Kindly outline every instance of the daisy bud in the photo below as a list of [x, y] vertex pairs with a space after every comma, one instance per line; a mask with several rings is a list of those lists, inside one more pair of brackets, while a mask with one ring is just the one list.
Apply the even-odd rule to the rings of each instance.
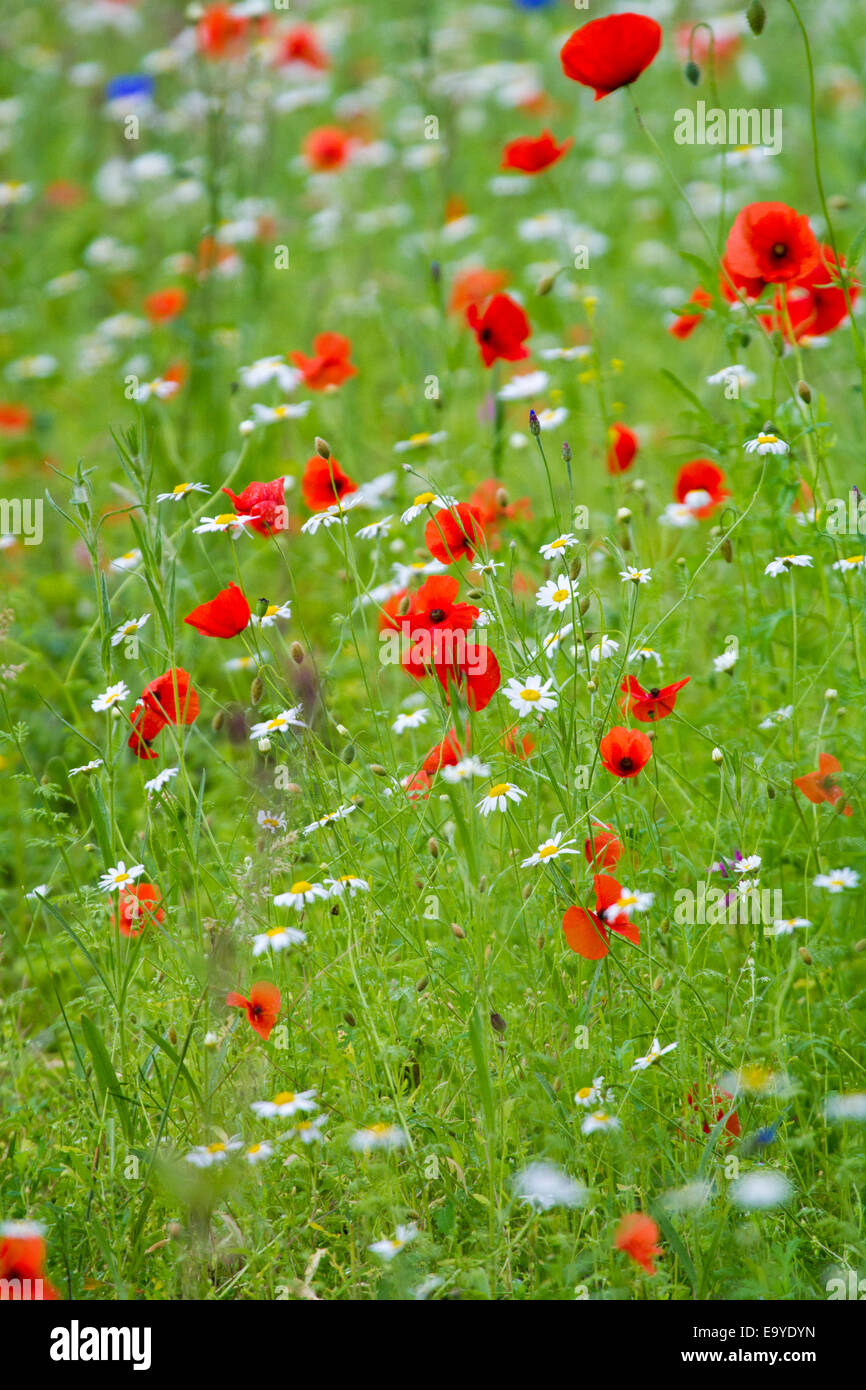
[[257, 615], [260, 619], [266, 615], [269, 604], [269, 600], [265, 597], [260, 597], [257, 602]]
[[452, 921], [451, 925], [451, 929], [454, 936], [458, 939], [465, 939], [466, 934], [462, 927]]
[[807, 948], [802, 946], [798, 948], [798, 953], [805, 964], [810, 965], [812, 964], [812, 957]]
[[438, 858], [439, 852], [438, 841], [432, 837], [428, 841], [428, 852], [434, 859]]
[[426, 976], [417, 981], [415, 986], [417, 993], [421, 993], [427, 989], [429, 981]]
[[507, 1025], [501, 1015], [493, 1011], [490, 1016], [490, 1023], [495, 1032], [501, 1035], [505, 1034]]
[[535, 411], [531, 408], [529, 415], [529, 428], [532, 435], [537, 438], [540, 436], [541, 431], [539, 422]]
[[760, 36], [764, 29], [766, 20], [766, 12], [762, 0], [751, 0], [746, 12], [746, 17], [750, 28], [755, 36]]
[[723, 763], [723, 752], [719, 747], [714, 747], [711, 754], [712, 761], [717, 765]]
[[684, 75], [689, 83], [694, 86], [698, 85], [700, 78], [700, 68], [692, 59], [686, 63], [684, 70]]
[[300, 643], [296, 641], [293, 641], [290, 647], [290, 654], [293, 661], [299, 665], [303, 663], [304, 659], [304, 651]]
[[587, 692], [591, 694], [596, 692], [598, 688], [597, 683], [592, 679], [586, 682], [586, 688]]
[[835, 701], [838, 697], [838, 693], [836, 689], [832, 688], [827, 688], [824, 693], [824, 700], [828, 703]]
[[349, 736], [349, 731], [343, 724], [339, 723], [335, 726], [338, 733], [343, 737], [348, 738]]
[[330, 446], [325, 440], [316, 435], [314, 442], [314, 446], [317, 454], [322, 458], [326, 460], [330, 459], [331, 453]]
[[582, 567], [582, 562], [579, 556], [572, 561], [569, 571], [569, 576], [572, 580], [576, 580], [580, 575]]
[[624, 507], [622, 507], [617, 510], [616, 516], [616, 520], [623, 523], [631, 520], [632, 514], [631, 509]]
[[797, 384], [797, 395], [807, 404], [811, 403], [812, 398], [812, 394], [810, 386], [806, 381], [801, 379]]
[[261, 678], [256, 676], [251, 684], [250, 691], [250, 699], [253, 706], [256, 706], [260, 701], [264, 692], [264, 684]]
[[498, 488], [495, 499], [497, 507], [505, 509], [508, 505], [508, 494], [504, 488]]
[[204, 1047], [211, 1049], [216, 1049], [219, 1045], [219, 1037], [217, 1033], [210, 1030], [205, 1036], [204, 1041]]
[[263, 737], [257, 741], [257, 748], [260, 753], [265, 754], [269, 752], [272, 746], [271, 741], [268, 737]]

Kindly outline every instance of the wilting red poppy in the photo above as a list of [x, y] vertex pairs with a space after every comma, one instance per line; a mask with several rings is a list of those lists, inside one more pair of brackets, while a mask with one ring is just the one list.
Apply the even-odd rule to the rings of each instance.
[[684, 465], [678, 473], [674, 490], [675, 499], [679, 502], [686, 503], [697, 518], [706, 518], [730, 495], [724, 485], [726, 480], [723, 471], [709, 460], [703, 459], [695, 459]]
[[[835, 776], [841, 769], [840, 763], [834, 756], [820, 752], [818, 770], [794, 779], [794, 784], [812, 804], [820, 804], [826, 802], [834, 806], [844, 799], [844, 793]], [[845, 802], [841, 809], [845, 816], [853, 815], [852, 808]]]
[[459, 272], [455, 275], [448, 307], [450, 313], [464, 317], [471, 305], [480, 310], [490, 297], [504, 288], [508, 278], [503, 272], [486, 270], [482, 268], [474, 269], [470, 268]]
[[161, 893], [155, 885], [140, 881], [120, 890], [118, 899], [119, 921], [112, 910], [112, 922], [117, 925], [121, 934], [126, 937], [138, 936], [150, 922], [163, 922], [165, 914], [161, 906]]
[[432, 556], [445, 565], [463, 559], [471, 560], [484, 538], [484, 530], [476, 509], [462, 502], [454, 507], [439, 509], [425, 525], [425, 541]]
[[636, 434], [626, 426], [617, 422], [610, 426], [608, 433], [607, 470], [611, 474], [621, 473], [627, 470], [632, 464], [637, 454], [639, 446]]
[[141, 700], [130, 718], [134, 730], [127, 744], [140, 759], [151, 759], [157, 756], [149, 746], [166, 724], [192, 724], [199, 714], [199, 699], [192, 686], [189, 674], [181, 668], [167, 671], [146, 686], [142, 693]]
[[594, 911], [578, 906], [572, 906], [567, 909], [562, 920], [564, 934], [569, 948], [584, 959], [595, 960], [601, 959], [609, 953], [609, 936], [611, 931], [617, 932], [636, 945], [640, 943], [639, 929], [624, 912], [612, 912], [621, 895], [621, 884], [608, 874], [595, 874], [593, 880], [596, 902]]
[[267, 535], [286, 530], [288, 526], [288, 512], [285, 502], [285, 477], [281, 477], [267, 482], [256, 481], [249, 483], [242, 493], [237, 496], [229, 487], [223, 487], [222, 491], [230, 498], [238, 515], [250, 516], [254, 519], [250, 524], [258, 534]]
[[184, 618], [184, 622], [194, 627], [199, 634], [226, 639], [236, 636], [249, 625], [251, 611], [248, 603], [242, 592], [234, 582], [230, 582], [228, 587], [219, 592], [213, 599], [199, 606]]
[[183, 312], [187, 302], [187, 293], [182, 287], [169, 287], [147, 296], [144, 302], [145, 311], [152, 322], [157, 323], [169, 322]]
[[60, 1295], [43, 1274], [46, 1248], [39, 1228], [25, 1222], [9, 1222], [0, 1229], [0, 1301], [27, 1301], [58, 1300]]
[[633, 1212], [623, 1217], [617, 1227], [614, 1239], [615, 1248], [625, 1253], [645, 1270], [648, 1275], [656, 1274], [654, 1259], [664, 1253], [658, 1244], [659, 1228], [652, 1218], [640, 1212]]
[[234, 12], [232, 5], [216, 4], [207, 8], [199, 20], [196, 31], [197, 42], [200, 51], [210, 58], [221, 58], [240, 51], [244, 42], [249, 23], [247, 18]]
[[573, 33], [563, 47], [560, 54], [563, 70], [568, 78], [594, 89], [596, 102], [621, 87], [632, 84], [652, 62], [661, 46], [663, 32], [659, 24], [647, 16], [631, 13], [622, 13], [592, 20]]
[[781, 294], [777, 293], [774, 304], [774, 314], [762, 320], [768, 331], [777, 328], [789, 342], [824, 336], [836, 330], [849, 316], [849, 300], [852, 307], [856, 303], [860, 290], [859, 283], [852, 281], [848, 289], [848, 299], [839, 282], [840, 272], [845, 270], [844, 257], [838, 263], [831, 247], [824, 245], [820, 246], [821, 259], [816, 267], [803, 279], [788, 287], [784, 301]]
[[748, 205], [737, 215], [727, 241], [725, 255], [726, 264], [738, 275], [762, 280], [768, 283], [785, 283], [801, 279], [819, 265], [820, 249], [806, 216], [779, 202], [757, 202]]
[[305, 386], [310, 390], [321, 391], [337, 387], [357, 373], [357, 369], [350, 363], [351, 343], [346, 336], [330, 332], [317, 334], [313, 342], [313, 357], [308, 357], [295, 350], [289, 354], [290, 359], [302, 374]]
[[520, 137], [510, 142], [504, 147], [501, 167], [505, 169], [514, 169], [530, 174], [541, 172], [554, 164], [565, 155], [574, 143], [572, 138], [568, 138], [559, 146], [549, 130], [545, 130], [539, 137]]
[[301, 484], [303, 498], [308, 508], [314, 512], [322, 511], [333, 505], [342, 497], [357, 491], [357, 484], [344, 472], [335, 458], [331, 457], [325, 459], [318, 455], [314, 455], [307, 460]]
[[30, 428], [32, 419], [30, 410], [23, 405], [11, 404], [0, 404], [0, 435], [8, 437], [16, 437], [27, 433]]
[[519, 498], [513, 502], [500, 500], [500, 496], [504, 491], [502, 483], [492, 478], [483, 481], [476, 487], [469, 499], [469, 505], [475, 509], [484, 528], [489, 546], [496, 547], [499, 543], [498, 531], [500, 524], [507, 520], [513, 520], [519, 517], [528, 520], [532, 519], [531, 501], [526, 497]]
[[348, 132], [336, 126], [323, 126], [315, 129], [309, 133], [303, 144], [303, 154], [311, 168], [319, 172], [329, 172], [341, 168], [348, 160], [352, 143]]
[[[680, 340], [686, 340], [700, 324], [704, 316], [703, 311], [693, 314], [686, 312], [678, 315], [668, 329], [670, 334]], [[707, 309], [712, 303], [712, 296], [699, 285], [691, 294], [689, 302], [695, 304], [702, 310]]]
[[277, 62], [282, 63], [298, 62], [318, 70], [326, 70], [330, 65], [328, 57], [319, 44], [314, 29], [302, 24], [293, 27], [283, 35], [279, 48]]
[[641, 722], [657, 722], [667, 717], [674, 712], [677, 693], [691, 680], [688, 676], [681, 680], [662, 688], [653, 687], [648, 690], [644, 689], [634, 675], [624, 677], [620, 688], [625, 697], [620, 705], [624, 712], [628, 711]]
[[466, 313], [467, 322], [475, 333], [481, 352], [484, 365], [489, 367], [497, 360], [517, 361], [528, 357], [530, 351], [522, 345], [532, 332], [526, 315], [521, 306], [505, 294], [497, 293], [487, 303], [481, 313], [475, 304], [470, 305]]
[[587, 862], [597, 869], [613, 870], [622, 855], [623, 847], [616, 833], [608, 826], [592, 827], [591, 832], [584, 845], [584, 851]]
[[255, 1031], [267, 1042], [281, 1008], [281, 995], [278, 987], [266, 982], [257, 982], [251, 986], [249, 999], [236, 992], [229, 993], [226, 998], [227, 1006], [245, 1009], [248, 1020]]
[[615, 725], [601, 741], [600, 750], [603, 765], [611, 774], [624, 778], [635, 777], [652, 757], [652, 744], [647, 735], [639, 731]]

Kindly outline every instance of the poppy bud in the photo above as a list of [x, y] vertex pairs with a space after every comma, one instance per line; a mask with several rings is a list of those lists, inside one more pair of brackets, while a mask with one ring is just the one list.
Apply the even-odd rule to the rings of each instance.
[[797, 382], [797, 395], [807, 404], [811, 403], [812, 397], [811, 389], [808, 383], [804, 379]]
[[316, 435], [314, 442], [314, 446], [317, 454], [322, 458], [326, 460], [330, 459], [331, 453], [330, 446], [325, 440]]
[[866, 938], [862, 938], [855, 944], [854, 949], [856, 952], [861, 953], [866, 950]]
[[807, 948], [802, 946], [798, 948], [798, 953], [805, 964], [810, 965], [812, 964], [812, 957]]
[[452, 932], [457, 939], [464, 939], [466, 934], [464, 930], [456, 923], [451, 922], [451, 928]]
[[343, 1017], [345, 1022], [351, 1027], [356, 1026], [356, 1020], [354, 1016], [351, 1012], [347, 1011]]
[[541, 297], [546, 296], [553, 288], [559, 271], [556, 271], [542, 278], [538, 283], [536, 290], [536, 294]]
[[537, 938], [536, 943], [538, 949], [542, 950], [544, 946], [544, 935], [540, 933]]
[[760, 36], [764, 29], [766, 21], [766, 12], [762, 0], [750, 0], [746, 13], [746, 17], [750, 28], [755, 36]]
[[562, 1082], [560, 1077], [555, 1077], [551, 1083], [551, 1087], [555, 1094], [561, 1090]]
[[369, 771], [378, 777], [383, 777], [387, 776], [387, 770], [381, 764], [375, 763], [369, 765]]
[[250, 691], [250, 699], [253, 706], [256, 706], [262, 698], [264, 691], [264, 683], [260, 677], [256, 676], [251, 684]]
[[836, 211], [845, 211], [849, 209], [851, 205], [850, 200], [844, 195], [836, 194], [830, 196], [827, 201], [830, 208]]
[[397, 611], [398, 615], [402, 617], [408, 614], [410, 607], [410, 600], [408, 595], [405, 595], [400, 601]]
[[415, 987], [418, 993], [424, 992], [427, 988], [429, 982], [426, 976], [417, 981]]
[[467, 591], [467, 597], [474, 602], [482, 600], [485, 596], [483, 591], [478, 589], [472, 589]]
[[522, 897], [525, 902], [531, 897], [533, 890], [531, 884], [526, 884], [522, 891]]
[[652, 983], [652, 988], [653, 992], [657, 992], [661, 989], [663, 981], [663, 977], [661, 975], [657, 975], [654, 979]]
[[257, 604], [257, 617], [262, 618], [266, 615], [269, 604], [267, 597], [259, 597]]
[[768, 784], [767, 790], [769, 799], [775, 799], [776, 793], [774, 788], [772, 785]]
[[732, 561], [732, 545], [729, 538], [725, 537], [720, 547], [721, 553], [725, 561], [730, 564]]
[[496, 493], [495, 499], [497, 507], [504, 509], [508, 506], [508, 494], [504, 488], [499, 488]]
[[168, 1035], [168, 1039], [174, 1047], [177, 1043], [177, 1034], [175, 1029], [173, 1026], [169, 1028]]
[[431, 263], [430, 269], [431, 277], [434, 284], [439, 284], [441, 277], [441, 268], [439, 262], [435, 261]]
[[580, 575], [582, 567], [582, 562], [579, 556], [576, 556], [572, 562], [569, 571], [569, 576], [571, 580], [576, 580]]
[[428, 841], [428, 852], [434, 859], [438, 858], [439, 852], [438, 841], [432, 837]]
[[346, 764], [350, 764], [354, 761], [355, 755], [355, 749], [354, 745], [350, 743], [345, 748], [342, 754], [342, 759]]
[[218, 733], [223, 726], [225, 719], [224, 711], [220, 709], [215, 714], [212, 720], [211, 726], [213, 733]]
[[700, 68], [693, 60], [689, 60], [684, 67], [684, 74], [688, 82], [694, 86], [698, 85], [700, 78]]
[[303, 663], [304, 659], [304, 652], [300, 643], [296, 641], [293, 641], [290, 648], [290, 654], [293, 661], [299, 665]]
[[529, 415], [529, 428], [532, 435], [537, 438], [540, 436], [541, 430], [537, 415], [533, 408], [531, 409]]
[[490, 1016], [490, 1023], [495, 1032], [503, 1036], [507, 1026], [503, 1017], [494, 1011]]
[[579, 603], [579, 611], [582, 617], [588, 612], [591, 602], [589, 596], [584, 596]]

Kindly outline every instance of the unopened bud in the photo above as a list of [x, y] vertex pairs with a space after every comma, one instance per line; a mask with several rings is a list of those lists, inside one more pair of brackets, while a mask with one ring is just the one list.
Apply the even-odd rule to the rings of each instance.
[[806, 965], [811, 965], [813, 959], [806, 947], [802, 946], [798, 948], [798, 953]]
[[253, 680], [250, 687], [250, 699], [253, 706], [258, 705], [262, 698], [264, 691], [264, 684], [260, 676], [256, 676]]
[[290, 646], [290, 654], [293, 661], [299, 665], [303, 663], [304, 659], [304, 652], [303, 648], [299, 642], [295, 639]]
[[550, 293], [555, 283], [558, 272], [555, 272], [542, 278], [539, 282], [537, 286], [536, 292], [538, 296], [545, 296]]
[[428, 977], [425, 976], [419, 979], [416, 983], [415, 988], [418, 993], [424, 992], [428, 986]]
[[576, 556], [572, 561], [569, 571], [569, 576], [572, 581], [576, 580], [580, 575], [582, 568], [582, 562], [580, 557]]
[[435, 860], [439, 855], [439, 848], [437, 840], [432, 836], [428, 841], [428, 852]]
[[496, 493], [495, 499], [497, 507], [504, 510], [508, 505], [508, 494], [505, 489], [500, 487]]
[[807, 381], [800, 379], [797, 384], [797, 395], [807, 404], [811, 403], [812, 397], [812, 391]]
[[696, 86], [700, 80], [700, 68], [692, 59], [685, 64], [684, 73], [686, 79], [691, 85]]
[[616, 516], [616, 520], [622, 523], [630, 521], [632, 516], [630, 508], [622, 507], [617, 510]]
[[746, 12], [746, 17], [750, 28], [755, 36], [760, 36], [764, 29], [766, 21], [766, 12], [762, 0], [751, 0]]
[[824, 698], [825, 702], [830, 703], [834, 701], [838, 698], [838, 693], [836, 689], [832, 688], [827, 688], [824, 693]]
[[349, 1027], [356, 1027], [356, 1020], [354, 1015], [350, 1011], [346, 1011], [343, 1016], [344, 1020]]
[[350, 764], [354, 761], [355, 755], [355, 749], [354, 745], [350, 743], [345, 748], [342, 754], [342, 759], [346, 764]]
[[712, 761], [717, 765], [723, 763], [723, 751], [718, 747], [714, 747], [711, 754]]
[[662, 986], [663, 980], [662, 975], [657, 975], [654, 979], [652, 983], [652, 988], [653, 992], [659, 992]]
[[493, 1011], [490, 1015], [490, 1024], [494, 1031], [501, 1035], [505, 1034], [507, 1025], [501, 1015]]
[[461, 940], [464, 939], [466, 934], [464, 930], [459, 924], [452, 922], [451, 925], [451, 931], [456, 938]]
[[326, 460], [330, 459], [331, 455], [330, 445], [322, 438], [316, 435], [314, 445], [316, 452], [320, 457]]
[[378, 777], [387, 777], [387, 769], [379, 763], [369, 764], [369, 771], [374, 775]]
[[532, 435], [536, 438], [540, 436], [541, 430], [539, 421], [535, 411], [531, 408], [529, 415], [529, 428]]
[[215, 714], [210, 725], [214, 733], [218, 733], [223, 726], [225, 719], [225, 712], [220, 708]]
[[570, 445], [567, 441], [563, 441], [561, 450], [563, 462], [567, 465], [571, 463], [573, 455]]

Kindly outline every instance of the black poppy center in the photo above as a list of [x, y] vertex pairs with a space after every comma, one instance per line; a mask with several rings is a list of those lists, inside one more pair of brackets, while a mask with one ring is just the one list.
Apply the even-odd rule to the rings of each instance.
[[629, 755], [620, 759], [620, 768], [624, 771], [630, 771], [633, 767], [633, 760]]
[[787, 247], [784, 243], [778, 242], [772, 247], [772, 253], [777, 259], [781, 259], [785, 257], [787, 253]]
[[437, 623], [443, 621], [446, 616], [445, 610], [441, 608], [436, 608], [430, 612], [430, 620]]

